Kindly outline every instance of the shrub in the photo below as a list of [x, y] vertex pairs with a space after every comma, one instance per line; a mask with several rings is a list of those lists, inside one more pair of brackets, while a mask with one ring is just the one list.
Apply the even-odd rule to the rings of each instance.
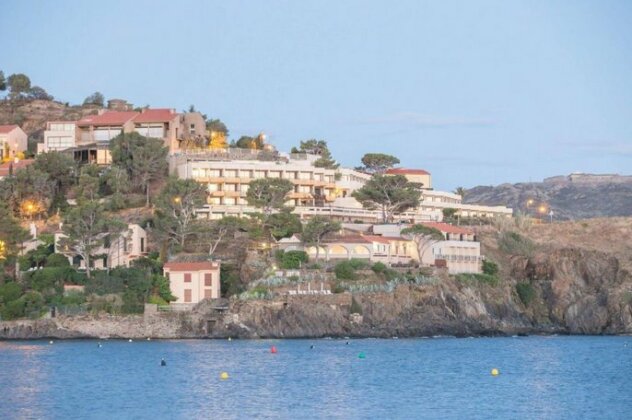
[[349, 260], [349, 262], [351, 266], [354, 270], [358, 270], [365, 269], [369, 267], [369, 262], [368, 260], [360, 259], [352, 258], [354, 259]]
[[164, 306], [168, 305], [168, 302], [159, 296], [157, 295], [151, 295], [149, 299], [148, 303], [153, 304], [155, 304], [159, 306]]
[[497, 264], [490, 260], [483, 260], [482, 266], [482, 270], [484, 274], [487, 274], [493, 276], [497, 275], [499, 270]]
[[499, 277], [483, 273], [460, 273], [455, 276], [456, 280], [466, 283], [470, 283], [474, 282], [488, 284], [494, 287], [499, 284]]
[[11, 282], [0, 285], [0, 304], [7, 303], [18, 299], [22, 294], [22, 290], [19, 284], [14, 282]]
[[300, 279], [300, 277], [296, 275], [292, 275], [288, 277], [288, 280], [291, 282], [298, 282]]
[[308, 254], [304, 251], [287, 251], [282, 254], [280, 263], [280, 267], [284, 269], [299, 269], [304, 264], [308, 262]]
[[384, 263], [380, 262], [375, 262], [371, 268], [372, 271], [377, 274], [385, 273], [388, 269], [388, 268]]
[[347, 289], [339, 282], [335, 282], [332, 289], [332, 293], [337, 294], [345, 292]]
[[526, 282], [518, 282], [516, 285], [516, 291], [520, 299], [526, 307], [528, 306], [535, 296], [535, 291], [533, 287], [530, 283]]
[[337, 279], [350, 280], [355, 280], [357, 277], [356, 273], [351, 261], [344, 261], [337, 264], [334, 269], [335, 274]]
[[535, 244], [530, 240], [515, 232], [503, 232], [498, 240], [499, 247], [503, 252], [514, 255], [518, 255], [531, 256], [535, 249]]
[[67, 267], [70, 265], [68, 259], [68, 258], [61, 254], [55, 253], [49, 255], [46, 259], [46, 267]]

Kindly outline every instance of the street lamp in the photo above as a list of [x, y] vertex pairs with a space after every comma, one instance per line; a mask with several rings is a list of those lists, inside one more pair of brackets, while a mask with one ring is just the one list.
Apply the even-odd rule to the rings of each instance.
[[173, 198], [173, 202], [176, 204], [180, 204], [181, 202], [181, 197], [177, 196]]

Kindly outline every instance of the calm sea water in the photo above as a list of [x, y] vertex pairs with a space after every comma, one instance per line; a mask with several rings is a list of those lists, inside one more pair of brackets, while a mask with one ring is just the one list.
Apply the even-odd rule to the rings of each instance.
[[[114, 419], [137, 418], [347, 418], [566, 418], [632, 418], [632, 337], [518, 337], [511, 338], [360, 340], [298, 340], [224, 341], [202, 340], [163, 341], [104, 341], [100, 348], [97, 341], [72, 341], [0, 342], [0, 418], [103, 418]], [[501, 374], [495, 378], [490, 375], [491, 368], [498, 368]], [[220, 373], [226, 371], [231, 377], [220, 381]], [[270, 354], [271, 345], [277, 348], [277, 354]], [[160, 366], [161, 357], [166, 359], [167, 366]]]

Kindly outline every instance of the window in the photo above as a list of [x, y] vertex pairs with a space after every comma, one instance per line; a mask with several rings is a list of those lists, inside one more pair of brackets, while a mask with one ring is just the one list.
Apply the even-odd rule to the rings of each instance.
[[141, 253], [145, 252], [145, 238], [140, 238], [140, 251]]
[[204, 276], [204, 285], [208, 287], [211, 287], [212, 285], [212, 273], [205, 273]]
[[192, 301], [192, 290], [190, 289], [184, 289], [184, 302], [187, 303], [191, 303]]
[[196, 133], [195, 124], [191, 123], [189, 129], [189, 131], [191, 135], [195, 135]]
[[204, 289], [204, 299], [212, 299], [212, 289]]
[[184, 276], [184, 282], [191, 282], [191, 273], [185, 273]]

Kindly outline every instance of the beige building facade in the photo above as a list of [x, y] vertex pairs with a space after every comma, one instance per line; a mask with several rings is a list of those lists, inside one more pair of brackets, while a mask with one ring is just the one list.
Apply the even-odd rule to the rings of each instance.
[[171, 292], [176, 298], [175, 304], [196, 304], [205, 299], [216, 299], [221, 297], [220, 276], [220, 262], [168, 262], [164, 264], [163, 269], [164, 275], [168, 278]]
[[27, 150], [27, 134], [17, 125], [0, 125], [0, 162], [11, 160], [17, 157], [21, 153]]

